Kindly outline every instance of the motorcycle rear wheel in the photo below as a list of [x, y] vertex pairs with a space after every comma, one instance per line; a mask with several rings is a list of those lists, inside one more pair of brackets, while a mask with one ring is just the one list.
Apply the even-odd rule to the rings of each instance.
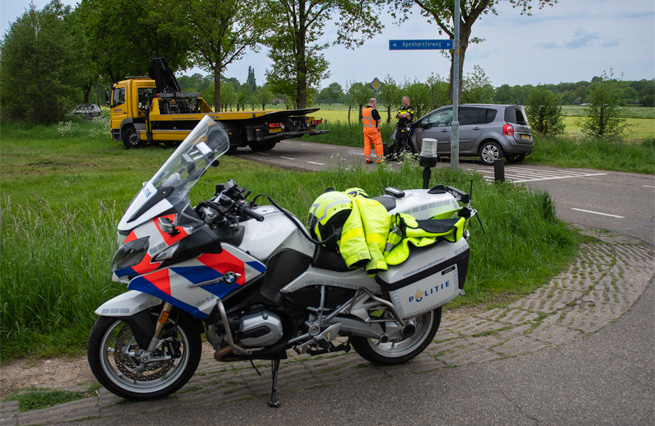
[[109, 317], [100, 317], [93, 326], [88, 343], [88, 361], [92, 371], [99, 382], [107, 389], [118, 396], [131, 401], [142, 401], [162, 398], [175, 392], [188, 382], [194, 373], [199, 363], [201, 354], [201, 336], [184, 320], [177, 323], [169, 319], [161, 336], [169, 338], [152, 352], [154, 356], [172, 356], [169, 360], [144, 362], [137, 356], [139, 349], [131, 329], [121, 318]]
[[404, 339], [383, 343], [376, 339], [357, 336], [353, 336], [351, 339], [352, 346], [359, 355], [365, 359], [377, 365], [390, 365], [399, 364], [410, 360], [420, 354], [431, 342], [438, 330], [441, 319], [442, 309], [441, 307], [421, 315], [415, 318], [416, 322], [416, 330], [413, 335]]

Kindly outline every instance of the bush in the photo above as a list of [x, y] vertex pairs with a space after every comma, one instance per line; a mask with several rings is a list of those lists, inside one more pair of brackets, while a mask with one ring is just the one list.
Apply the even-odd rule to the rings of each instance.
[[526, 111], [531, 128], [540, 133], [546, 135], [555, 135], [564, 133], [564, 127], [562, 109], [556, 96], [544, 86], [538, 86], [530, 96]]

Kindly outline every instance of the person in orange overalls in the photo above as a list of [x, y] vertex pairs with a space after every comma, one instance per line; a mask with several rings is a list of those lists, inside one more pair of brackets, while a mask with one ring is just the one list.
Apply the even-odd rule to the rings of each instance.
[[384, 162], [383, 144], [380, 132], [378, 127], [381, 120], [379, 113], [376, 108], [377, 101], [374, 97], [369, 100], [368, 106], [362, 111], [364, 142], [364, 157], [366, 163], [373, 163], [371, 153], [371, 143], [374, 147], [377, 158], [375, 162], [379, 163]]

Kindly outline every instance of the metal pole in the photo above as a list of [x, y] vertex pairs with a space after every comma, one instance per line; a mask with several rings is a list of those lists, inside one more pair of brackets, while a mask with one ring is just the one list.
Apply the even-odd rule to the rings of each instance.
[[454, 170], [458, 170], [459, 164], [459, 123], [458, 119], [459, 99], [459, 74], [460, 62], [459, 58], [460, 36], [460, 0], [454, 0], [454, 30], [453, 53], [453, 74], [451, 84], [453, 91], [453, 120], [451, 126], [451, 158], [450, 156], [451, 168]]

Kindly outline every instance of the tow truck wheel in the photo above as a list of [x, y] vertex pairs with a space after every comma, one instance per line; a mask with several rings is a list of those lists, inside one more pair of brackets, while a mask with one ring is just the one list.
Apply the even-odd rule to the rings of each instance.
[[249, 148], [250, 147], [252, 151], [257, 152], [267, 151], [273, 149], [275, 146], [277, 142], [275, 141], [268, 141], [270, 142], [266, 142], [254, 144], [249, 144]]
[[140, 140], [138, 133], [134, 127], [130, 126], [123, 131], [123, 135], [122, 139], [126, 149], [142, 147], [144, 144], [144, 142]]

